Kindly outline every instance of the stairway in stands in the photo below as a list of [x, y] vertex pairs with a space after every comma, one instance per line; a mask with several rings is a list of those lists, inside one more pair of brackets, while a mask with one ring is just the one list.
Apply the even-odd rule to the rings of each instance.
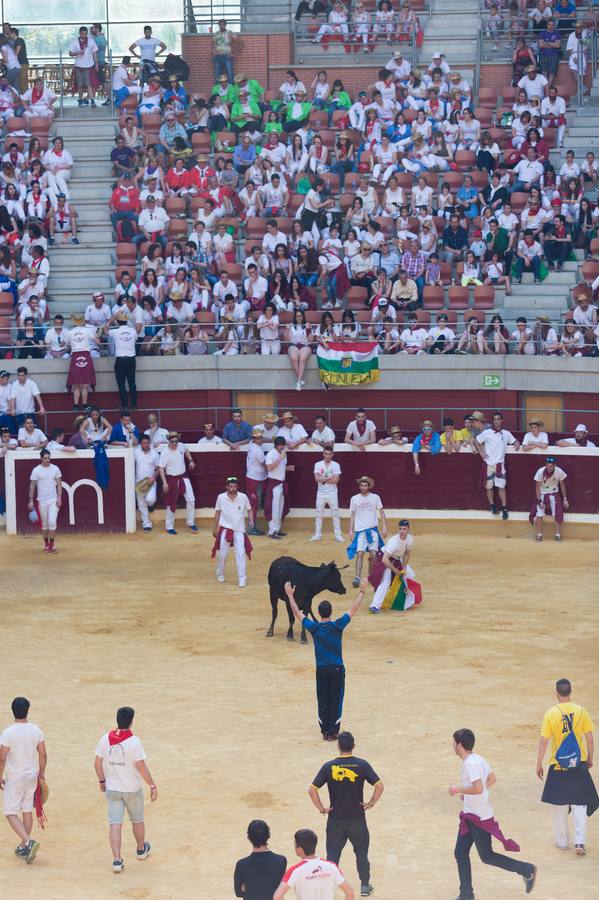
[[477, 35], [481, 25], [481, 20], [478, 14], [477, 0], [435, 0], [430, 16], [423, 14], [420, 20], [424, 30], [424, 38], [419, 55], [419, 66], [423, 71], [432, 61], [432, 54], [436, 51], [444, 53], [451, 68], [462, 72], [468, 81], [472, 83], [472, 73], [476, 60]]
[[48, 289], [50, 300], [50, 315], [60, 312], [67, 318], [73, 311], [82, 311], [91, 301], [91, 294], [99, 289], [111, 294], [114, 283], [114, 249], [108, 205], [114, 180], [111, 174], [110, 152], [113, 148], [118, 122], [102, 109], [65, 109], [63, 116], [55, 121], [52, 133], [63, 137], [66, 147], [73, 156], [74, 162], [70, 186], [71, 201], [78, 212], [79, 245], [58, 242], [48, 250], [51, 269]]

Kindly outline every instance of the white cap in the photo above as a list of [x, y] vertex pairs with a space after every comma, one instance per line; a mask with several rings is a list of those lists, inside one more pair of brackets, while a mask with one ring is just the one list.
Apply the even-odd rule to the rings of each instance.
[[588, 431], [586, 425], [582, 424], [578, 424], [575, 429], [575, 433], [581, 431], [587, 433]]
[[431, 59], [441, 58], [443, 54], [441, 52], [437, 51], [435, 51], [432, 55]]

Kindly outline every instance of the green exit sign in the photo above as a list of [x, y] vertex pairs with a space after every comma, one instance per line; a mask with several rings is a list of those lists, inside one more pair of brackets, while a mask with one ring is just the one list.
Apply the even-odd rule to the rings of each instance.
[[488, 388], [501, 388], [501, 376], [497, 374], [484, 374], [483, 377], [483, 387]]

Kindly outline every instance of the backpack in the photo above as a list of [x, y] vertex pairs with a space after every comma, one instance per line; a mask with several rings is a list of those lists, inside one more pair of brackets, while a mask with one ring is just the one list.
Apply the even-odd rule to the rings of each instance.
[[500, 123], [501, 127], [511, 127], [514, 117], [513, 112], [504, 112], [501, 116]]
[[[573, 721], [574, 713], [572, 713], [572, 720], [568, 714], [562, 713], [562, 722], [567, 722], [568, 732], [561, 743], [555, 754], [555, 758], [558, 765], [563, 769], [572, 769], [579, 767], [581, 760], [581, 749], [573, 728]], [[585, 710], [581, 710], [581, 716], [584, 711]]]

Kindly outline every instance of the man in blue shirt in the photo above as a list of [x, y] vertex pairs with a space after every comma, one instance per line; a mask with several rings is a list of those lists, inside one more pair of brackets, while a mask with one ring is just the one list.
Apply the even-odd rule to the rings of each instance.
[[111, 446], [134, 447], [138, 445], [141, 436], [139, 431], [132, 421], [129, 410], [122, 410], [120, 420], [113, 428], [111, 433], [109, 442]]
[[345, 673], [342, 651], [343, 632], [360, 608], [369, 584], [367, 577], [360, 580], [360, 589], [349, 611], [336, 620], [332, 619], [332, 604], [327, 600], [321, 601], [317, 607], [321, 622], [311, 620], [299, 608], [295, 600], [295, 588], [289, 581], [284, 586], [294, 618], [313, 635], [316, 663], [316, 686], [319, 722], [323, 740], [336, 741], [340, 730], [344, 695]]
[[241, 446], [248, 445], [252, 437], [252, 426], [248, 423], [243, 421], [241, 408], [232, 410], [232, 420], [224, 426], [223, 435], [223, 442], [229, 446], [231, 450], [239, 450]]
[[539, 50], [540, 66], [542, 73], [547, 77], [550, 86], [555, 79], [558, 69], [561, 52], [561, 36], [560, 32], [556, 30], [556, 24], [554, 19], [549, 19], [545, 30], [540, 31], [539, 36]]

